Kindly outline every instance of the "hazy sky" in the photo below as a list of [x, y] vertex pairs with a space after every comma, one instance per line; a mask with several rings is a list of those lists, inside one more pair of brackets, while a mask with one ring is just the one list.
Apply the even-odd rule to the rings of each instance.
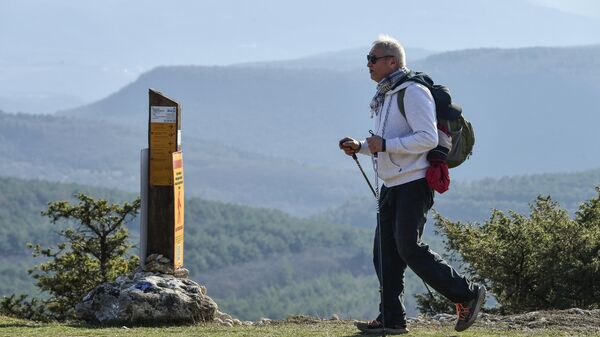
[[271, 0], [221, 0], [217, 1], [195, 0], [160, 1], [156, 0], [2, 0], [0, 15], [0, 111], [48, 112], [98, 99], [114, 91], [156, 66], [189, 64], [218, 65], [265, 60], [296, 58], [311, 54], [367, 46], [379, 33], [388, 33], [398, 38], [408, 47], [439, 51], [483, 47], [562, 46], [600, 43], [600, 1], [584, 0], [429, 0], [380, 0], [373, 2], [350, 0], [313, 0], [293, 1]]
[[[95, 0], [85, 1], [63, 0], [3, 0], [3, 7], [0, 13], [0, 40], [11, 43], [0, 60], [36, 63], [47, 61], [81, 63], [83, 57], [108, 65], [115, 63], [129, 63], [132, 67], [160, 63], [224, 64], [248, 61], [297, 57], [312, 53], [349, 48], [366, 45], [379, 33], [388, 33], [398, 36], [407, 46], [441, 50], [486, 46], [497, 47], [517, 47], [535, 44], [562, 45], [569, 43], [560, 33], [578, 27], [560, 27], [563, 23], [600, 24], [600, 1], [584, 0], [456, 0], [450, 1], [380, 0], [373, 4], [354, 0], [317, 0], [289, 1], [273, 0], [233, 1], [180, 0], [171, 2], [152, 0]], [[556, 13], [529, 6], [533, 3], [580, 15], [580, 20], [562, 18]], [[573, 44], [593, 42], [593, 38], [580, 32], [568, 35]], [[552, 29], [540, 30], [553, 21], [560, 26]]]
[[534, 0], [534, 4], [535, 3], [557, 9], [570, 13], [576, 14], [589, 17], [596, 18], [600, 19], [600, 1], [596, 0]]

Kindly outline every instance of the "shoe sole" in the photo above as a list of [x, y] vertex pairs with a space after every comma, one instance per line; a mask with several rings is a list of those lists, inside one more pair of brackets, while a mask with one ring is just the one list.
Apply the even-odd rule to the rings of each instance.
[[457, 327], [455, 327], [455, 331], [459, 332], [463, 331], [467, 329], [473, 324], [477, 317], [484, 301], [485, 300], [487, 291], [485, 287], [481, 286], [479, 288], [478, 296], [478, 300], [475, 307], [474, 312], [470, 320], [467, 321], [461, 328]]

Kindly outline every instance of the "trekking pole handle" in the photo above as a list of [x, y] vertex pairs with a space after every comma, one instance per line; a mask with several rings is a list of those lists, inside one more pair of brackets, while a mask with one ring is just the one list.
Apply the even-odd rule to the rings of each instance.
[[[350, 140], [350, 138], [345, 138], [339, 141], [339, 145], [340, 149], [348, 148], [348, 147], [352, 149], [353, 150], [355, 150], [351, 148], [353, 147], [348, 146], [344, 147], [343, 144], [346, 141]], [[356, 159], [356, 154], [354, 153], [351, 155], [353, 159]]]

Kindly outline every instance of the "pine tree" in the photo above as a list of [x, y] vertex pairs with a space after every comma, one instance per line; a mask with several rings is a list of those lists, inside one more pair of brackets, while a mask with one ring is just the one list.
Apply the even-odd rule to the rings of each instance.
[[72, 204], [67, 201], [51, 202], [42, 215], [49, 217], [52, 224], [66, 222], [74, 224], [74, 227], [65, 227], [57, 233], [67, 241], [57, 245], [55, 249], [30, 244], [34, 256], [46, 256], [49, 260], [34, 267], [28, 271], [36, 281], [36, 286], [50, 295], [45, 303], [47, 311], [55, 318], [60, 320], [72, 317], [74, 307], [90, 290], [100, 284], [111, 281], [133, 269], [138, 263], [138, 256], [126, 254], [133, 245], [128, 242], [128, 232], [125, 224], [131, 221], [136, 215], [140, 206], [139, 198], [132, 203], [112, 204], [105, 200], [96, 200], [84, 194], [76, 194], [79, 204]]
[[475, 281], [484, 283], [493, 293], [501, 306], [501, 311], [509, 313], [546, 309], [564, 309], [574, 307], [588, 309], [597, 308], [600, 298], [600, 188], [596, 188], [598, 195], [581, 205], [575, 217], [571, 218], [568, 213], [549, 197], [539, 196], [531, 206], [531, 211], [529, 217], [511, 211], [508, 215], [495, 209], [490, 218], [482, 225], [453, 222], [437, 214], [436, 226], [446, 237], [446, 247], [454, 256], [458, 256]]

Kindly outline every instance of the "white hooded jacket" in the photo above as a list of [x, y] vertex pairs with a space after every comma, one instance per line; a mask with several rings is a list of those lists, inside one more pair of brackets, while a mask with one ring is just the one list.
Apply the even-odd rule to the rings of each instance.
[[[438, 145], [438, 134], [434, 100], [429, 90], [423, 85], [409, 81], [386, 93], [381, 109], [374, 117], [374, 132], [386, 140], [386, 151], [378, 153], [378, 175], [384, 182], [384, 186], [389, 187], [404, 184], [425, 177], [429, 164], [427, 158], [427, 153]], [[407, 118], [402, 115], [398, 107], [397, 98], [398, 92], [406, 87], [403, 103]], [[359, 153], [371, 156], [366, 139], [361, 141], [361, 147]]]

